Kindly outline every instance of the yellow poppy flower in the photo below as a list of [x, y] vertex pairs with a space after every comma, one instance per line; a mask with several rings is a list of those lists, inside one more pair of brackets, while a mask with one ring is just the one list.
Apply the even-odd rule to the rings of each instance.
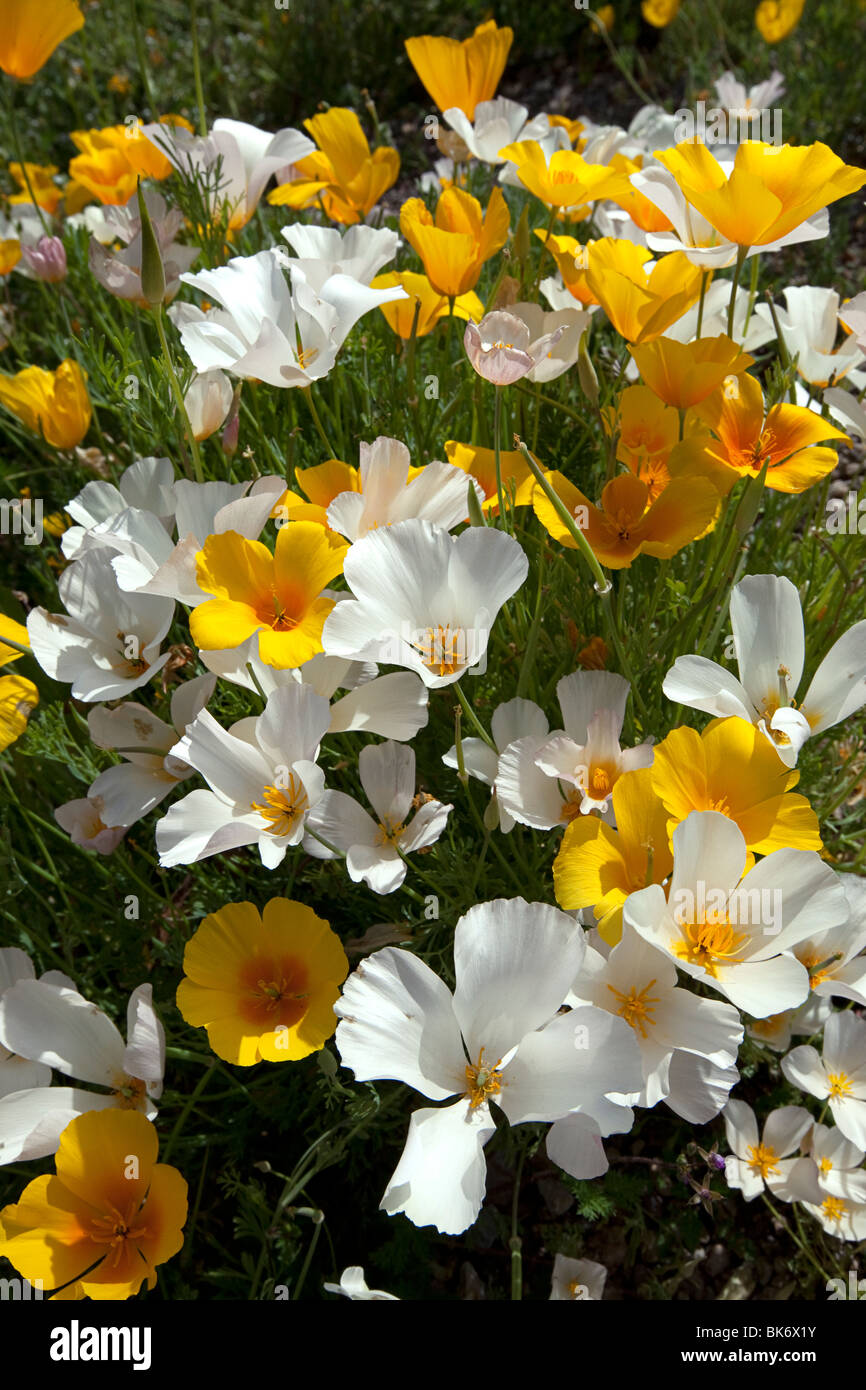
[[[651, 503], [648, 484], [630, 474], [619, 475], [606, 484], [602, 492], [601, 507], [597, 507], [561, 473], [551, 472], [545, 476], [577, 521], [601, 565], [614, 569], [629, 567], [636, 556], [642, 553], [667, 559], [712, 528], [719, 510], [720, 500], [718, 491], [706, 478], [697, 476], [674, 478]], [[536, 486], [533, 495], [534, 510], [542, 524], [552, 537], [568, 548], [577, 548], [577, 544], [541, 488]]]
[[753, 365], [754, 358], [742, 351], [734, 341], [723, 334], [712, 338], [702, 338], [688, 344], [664, 337], [632, 347], [632, 355], [645, 384], [667, 405], [683, 410], [702, 401], [729, 379], [733, 380]]
[[25, 625], [20, 623], [0, 612], [0, 665], [4, 665], [20, 659], [23, 653], [14, 646], [9, 645], [3, 638], [10, 639], [19, 646], [30, 648], [30, 640], [28, 631]]
[[[380, 309], [389, 325], [398, 336], [407, 341], [411, 337], [416, 310], [416, 305], [420, 305], [415, 333], [416, 339], [425, 336], [433, 330], [440, 319], [449, 315], [449, 299], [435, 290], [426, 276], [415, 272], [387, 272], [376, 277], [371, 283], [371, 288], [387, 288], [399, 285], [406, 290], [410, 299], [379, 305]], [[471, 320], [477, 322], [484, 316], [484, 306], [476, 294], [470, 291], [454, 300], [453, 315], [465, 321]]]
[[626, 240], [606, 238], [593, 244], [588, 259], [586, 282], [596, 301], [601, 304], [614, 327], [630, 344], [647, 342], [659, 336], [699, 299], [702, 276], [701, 268], [691, 265], [684, 252], [673, 252], [656, 263], [648, 274], [643, 266], [650, 253]]
[[779, 42], [793, 32], [799, 22], [803, 12], [805, 0], [761, 0], [755, 12], [755, 24], [765, 41], [772, 44]]
[[766, 415], [761, 384], [745, 373], [717, 390], [693, 409], [695, 417], [709, 427], [715, 438], [686, 441], [681, 452], [697, 461], [702, 453], [715, 485], [726, 495], [741, 477], [757, 477], [769, 458], [765, 479], [766, 487], [786, 493], [801, 493], [830, 473], [838, 464], [838, 452], [830, 447], [816, 447], [822, 440], [847, 439], [846, 435], [812, 410], [785, 403], [774, 405]]
[[14, 161], [9, 164], [9, 171], [19, 190], [8, 198], [9, 205], [32, 204], [33, 199], [42, 210], [54, 214], [62, 196], [62, 191], [53, 181], [53, 176], [59, 172], [56, 166], [44, 166], [25, 161], [23, 165], [19, 162]]
[[[30, 714], [39, 702], [39, 694], [37, 688], [31, 681], [17, 675], [0, 675], [0, 751], [3, 751], [18, 739], [25, 731]], [[17, 658], [20, 654], [16, 652], [11, 656], [3, 658], [6, 662]]]
[[618, 942], [622, 933], [622, 908], [627, 896], [653, 883], [661, 884], [673, 868], [673, 860], [668, 841], [667, 823], [668, 813], [653, 787], [651, 767], [626, 772], [615, 782], [612, 797], [617, 829], [613, 829], [597, 816], [576, 817], [567, 828], [553, 866], [554, 889], [557, 901], [564, 910], [593, 907], [601, 937], [612, 946]]
[[714, 810], [731, 818], [739, 827], [748, 849], [763, 856], [783, 847], [820, 851], [822, 845], [817, 817], [806, 798], [788, 790], [797, 784], [800, 775], [784, 766], [773, 746], [756, 726], [734, 717], [713, 721], [700, 733], [684, 726], [675, 729], [656, 747], [652, 769], [653, 787], [669, 812], [668, 835], [693, 811]]
[[89, 428], [92, 412], [84, 373], [74, 360], [66, 359], [54, 372], [35, 366], [26, 368], [12, 376], [0, 372], [0, 403], [16, 416], [31, 430], [55, 448], [69, 450], [81, 443]]
[[616, 459], [647, 484], [649, 503], [653, 502], [671, 480], [666, 462], [679, 440], [680, 420], [677, 410], [665, 405], [647, 386], [635, 385], [626, 388], [619, 397], [616, 408], [610, 407], [601, 413], [606, 433], [617, 433]]
[[400, 157], [395, 149], [383, 145], [372, 152], [356, 113], [350, 109], [334, 107], [303, 122], [319, 149], [296, 163], [298, 177], [277, 187], [269, 196], [268, 203], [300, 209], [321, 204], [328, 217], [341, 224], [350, 225], [363, 220], [399, 175]]
[[478, 281], [483, 263], [499, 251], [506, 241], [510, 226], [510, 217], [503, 193], [494, 187], [484, 214], [478, 199], [453, 185], [441, 194], [434, 217], [420, 198], [409, 199], [400, 210], [400, 231], [422, 260], [426, 274], [433, 288], [445, 296], [457, 298], [472, 290]]
[[688, 141], [654, 154], [676, 181], [685, 198], [726, 239], [744, 248], [779, 241], [829, 203], [861, 188], [866, 182], [866, 171], [846, 164], [825, 145], [817, 143], [807, 146], [775, 145], [760, 141], [745, 141], [738, 147], [732, 171], [727, 175], [707, 146], [699, 141]]
[[642, 0], [641, 11], [643, 17], [646, 22], [657, 28], [665, 28], [676, 16], [680, 7], [680, 0]]
[[405, 47], [411, 63], [428, 93], [442, 112], [458, 106], [472, 122], [477, 103], [493, 99], [513, 40], [513, 30], [507, 27], [499, 28], [493, 20], [477, 25], [472, 36], [461, 42], [448, 37], [421, 36], [405, 39]]
[[288, 489], [271, 512], [272, 517], [284, 522], [302, 521], [315, 522], [329, 530], [326, 513], [331, 502], [343, 492], [362, 492], [360, 470], [337, 459], [330, 459], [319, 465], [295, 471], [295, 482], [300, 486], [305, 497]]
[[21, 249], [20, 242], [16, 239], [0, 240], [0, 276], [5, 276], [11, 272], [21, 259]]
[[613, 198], [617, 193], [624, 197], [629, 190], [628, 175], [621, 170], [616, 170], [607, 165], [588, 163], [582, 155], [572, 150], [555, 150], [548, 158], [538, 141], [527, 140], [504, 146], [499, 156], [515, 163], [517, 175], [523, 185], [550, 208], [568, 209], [581, 207], [596, 200]]
[[550, 126], [559, 126], [565, 130], [572, 145], [576, 145], [581, 140], [584, 124], [580, 120], [559, 114], [548, 114], [548, 121]]
[[[492, 515], [498, 515], [499, 511], [494, 450], [475, 445], [450, 440], [445, 443], [445, 451], [448, 462], [472, 476], [486, 494], [481, 508]], [[515, 491], [515, 506], [526, 506], [532, 504], [535, 480], [522, 454], [517, 451], [500, 451], [500, 461], [503, 490], [506, 500], [510, 497], [512, 483]]]
[[262, 913], [250, 902], [228, 904], [205, 918], [184, 948], [184, 978], [177, 990], [177, 1005], [187, 1024], [206, 1028], [211, 1048], [218, 1056], [236, 1065], [250, 1066], [261, 1060], [280, 1062], [298, 1060], [322, 1048], [338, 1024], [333, 1008], [348, 970], [348, 961], [337, 934], [306, 905], [282, 897], [268, 901]]
[[176, 1168], [157, 1162], [158, 1140], [155, 1128], [139, 1111], [114, 1108], [89, 1111], [74, 1118], [61, 1134], [55, 1160], [56, 1174], [37, 1177], [25, 1187], [19, 1202], [0, 1211], [0, 1251], [27, 1280], [48, 1290], [63, 1290], [63, 1299], [88, 1297], [97, 1300], [122, 1300], [137, 1294], [146, 1278], [148, 1290], [156, 1287], [156, 1268], [181, 1250], [187, 1211], [187, 1183]]
[[[601, 239], [584, 243], [571, 236], [548, 233], [546, 229], [536, 228], [535, 234], [554, 258], [563, 281], [570, 294], [584, 307], [599, 303], [587, 282], [587, 272], [594, 247], [610, 239]], [[635, 246], [635, 257], [636, 267], [651, 258], [652, 253], [647, 249]]]
[[636, 225], [645, 232], [656, 232], [670, 231], [673, 225], [663, 212], [632, 184], [631, 175], [641, 170], [644, 162], [642, 155], [632, 159], [618, 152], [611, 158], [609, 166], [611, 170], [622, 175], [624, 180], [622, 186], [616, 188], [608, 195], [610, 199], [629, 214]]
[[60, 43], [84, 26], [84, 18], [77, 0], [51, 0], [47, 5], [41, 0], [5, 0], [0, 28], [0, 69], [12, 77], [22, 80], [30, 79], [43, 67]]
[[[79, 201], [81, 188], [104, 204], [124, 204], [136, 191], [139, 177], [162, 181], [171, 175], [173, 167], [163, 152], [148, 139], [124, 124], [104, 128], [74, 131], [70, 137], [80, 152], [69, 164], [69, 174]], [[185, 118], [177, 115], [167, 115], [159, 118], [161, 124], [182, 126], [191, 132], [193, 128]], [[67, 211], [70, 211], [69, 189], [67, 191]]]
[[237, 647], [254, 633], [259, 632], [259, 656], [264, 663], [283, 669], [298, 666], [322, 650], [321, 637], [322, 627], [335, 602], [321, 594], [326, 585], [341, 572], [348, 545], [338, 537], [313, 521], [295, 521], [279, 529], [273, 554], [263, 543], [249, 540], [232, 531], [209, 536], [197, 556], [196, 570], [199, 586], [214, 597], [195, 608], [190, 616], [190, 631], [196, 645], [202, 650], [219, 650]]

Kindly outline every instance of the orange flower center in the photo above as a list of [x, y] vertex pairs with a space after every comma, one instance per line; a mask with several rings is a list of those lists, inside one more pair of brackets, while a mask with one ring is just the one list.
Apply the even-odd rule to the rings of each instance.
[[412, 644], [418, 651], [424, 664], [428, 669], [441, 676], [454, 674], [464, 664], [465, 648], [464, 632], [461, 628], [451, 628], [450, 624], [428, 627], [421, 641]]
[[468, 1064], [465, 1069], [465, 1074], [468, 1088], [466, 1094], [470, 1100], [470, 1109], [474, 1111], [491, 1096], [499, 1094], [501, 1090], [501, 1074], [497, 1069], [499, 1065], [499, 1060], [492, 1066], [485, 1065], [483, 1061], [484, 1047], [480, 1051], [477, 1065]]
[[730, 966], [737, 963], [736, 955], [748, 939], [747, 934], [735, 932], [725, 916], [723, 920], [680, 923], [684, 939], [674, 944], [673, 950], [678, 957], [704, 969], [712, 978], [716, 978], [718, 965]]
[[132, 1201], [125, 1216], [110, 1203], [105, 1214], [90, 1218], [90, 1239], [96, 1244], [109, 1246], [106, 1256], [109, 1267], [116, 1268], [126, 1252], [126, 1244], [128, 1240], [135, 1241], [147, 1235], [147, 1224], [133, 1225], [139, 1208], [137, 1202]]
[[303, 1018], [308, 1006], [306, 1001], [309, 997], [307, 968], [303, 962], [293, 956], [279, 957], [257, 957], [244, 964], [239, 972], [240, 997], [239, 1012], [243, 1020], [271, 1031], [279, 1025], [291, 1027]]

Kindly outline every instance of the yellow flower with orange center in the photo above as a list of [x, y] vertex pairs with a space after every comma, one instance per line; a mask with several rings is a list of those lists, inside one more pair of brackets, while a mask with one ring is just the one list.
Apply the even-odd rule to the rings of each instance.
[[92, 411], [84, 373], [74, 360], [67, 359], [53, 372], [34, 366], [26, 368], [12, 376], [0, 372], [0, 403], [21, 420], [28, 428], [55, 448], [69, 450], [81, 443], [90, 425]]
[[667, 405], [683, 410], [699, 403], [724, 384], [729, 394], [733, 383], [755, 360], [728, 337], [723, 334], [712, 338], [701, 338], [691, 343], [684, 343], [662, 336], [648, 343], [634, 345], [632, 355], [645, 384]]
[[4, 0], [2, 20], [0, 27], [0, 70], [20, 80], [29, 80], [43, 67], [60, 43], [83, 27], [85, 21], [77, 0], [52, 0], [48, 5], [39, 0]]
[[405, 40], [405, 47], [411, 63], [428, 93], [442, 112], [458, 106], [472, 122], [478, 102], [491, 100], [495, 95], [513, 39], [513, 30], [506, 27], [500, 28], [491, 20], [477, 26], [472, 36], [461, 42], [449, 37], [420, 36]]
[[664, 256], [648, 273], [643, 266], [651, 253], [629, 241], [609, 238], [594, 243], [589, 256], [586, 283], [595, 300], [602, 306], [614, 327], [629, 344], [641, 344], [659, 336], [698, 300], [702, 281], [702, 269], [691, 264], [683, 251]]
[[797, 785], [799, 775], [783, 765], [774, 748], [755, 725], [734, 717], [711, 722], [701, 733], [686, 727], [675, 728], [655, 749], [652, 773], [654, 790], [668, 810], [668, 835], [693, 811], [716, 811], [736, 822], [751, 852], [767, 855], [783, 847], [820, 851], [822, 845], [817, 817], [806, 798], [789, 790]]
[[448, 298], [458, 298], [474, 288], [478, 281], [482, 265], [504, 246], [510, 227], [510, 216], [503, 194], [498, 187], [494, 188], [484, 213], [478, 200], [463, 190], [453, 186], [444, 191], [438, 201], [434, 216], [420, 198], [412, 198], [402, 205], [400, 216], [400, 231], [421, 259], [428, 279], [435, 290]]
[[279, 185], [268, 197], [269, 204], [299, 209], [321, 205], [328, 217], [341, 224], [350, 225], [363, 220], [399, 176], [400, 156], [394, 148], [382, 146], [372, 152], [357, 115], [352, 109], [334, 107], [303, 122], [319, 149], [296, 163], [297, 176], [287, 183]]
[[622, 935], [622, 908], [627, 897], [651, 883], [662, 884], [672, 869], [673, 862], [668, 842], [667, 811], [652, 785], [652, 768], [643, 768], [620, 775], [613, 788], [612, 798], [616, 824], [615, 831], [597, 816], [581, 816], [568, 824], [553, 866], [554, 889], [558, 905], [567, 910], [593, 908], [600, 934], [608, 944], [615, 945]]
[[817, 447], [820, 441], [847, 438], [844, 432], [830, 424], [814, 411], [786, 403], [777, 404], [766, 413], [761, 385], [754, 377], [744, 374], [728, 380], [695, 408], [694, 415], [713, 432], [714, 439], [687, 441], [681, 452], [696, 464], [702, 454], [715, 485], [726, 495], [741, 477], [758, 477], [766, 463], [765, 485], [769, 488], [787, 493], [801, 493], [830, 473], [838, 464], [838, 452], [830, 447]]
[[[579, 525], [600, 563], [609, 568], [626, 568], [641, 553], [667, 559], [713, 526], [720, 504], [719, 492], [706, 478], [698, 476], [675, 478], [651, 502], [649, 485], [639, 478], [627, 473], [612, 479], [603, 489], [600, 507], [596, 507], [580, 490], [560, 473], [552, 472], [545, 476]], [[577, 543], [540, 487], [535, 486], [533, 504], [537, 517], [552, 537], [568, 548], [577, 548]]]
[[337, 935], [306, 904], [277, 897], [266, 904], [261, 914], [251, 902], [228, 904], [205, 918], [184, 948], [184, 978], [177, 991], [177, 1006], [188, 1024], [207, 1029], [209, 1044], [218, 1056], [237, 1065], [250, 1066], [261, 1060], [280, 1062], [298, 1060], [323, 1047], [338, 1025], [333, 1007], [348, 971], [348, 960]]
[[[440, 320], [452, 313], [448, 298], [434, 289], [426, 275], [414, 272], [387, 272], [374, 278], [370, 286], [375, 289], [401, 286], [407, 293], [408, 299], [384, 304], [379, 307], [390, 327], [401, 338], [407, 341], [412, 335], [414, 325], [416, 339], [428, 335]], [[453, 315], [461, 320], [478, 322], [484, 316], [484, 305], [472, 290], [454, 299]]]
[[258, 631], [260, 660], [278, 668], [297, 667], [321, 650], [322, 627], [335, 602], [321, 592], [341, 572], [348, 545], [339, 537], [313, 521], [293, 521], [279, 529], [274, 552], [260, 542], [249, 540], [232, 531], [209, 536], [197, 556], [196, 571], [199, 586], [214, 597], [195, 608], [190, 616], [190, 631], [195, 644], [204, 651], [236, 648]]
[[625, 388], [614, 407], [607, 407], [601, 414], [606, 433], [617, 435], [616, 457], [636, 476], [647, 484], [651, 503], [670, 481], [667, 461], [679, 438], [680, 422], [678, 411], [665, 405], [648, 386], [636, 385]]
[[187, 1184], [176, 1168], [157, 1162], [158, 1140], [154, 1126], [140, 1112], [130, 1109], [91, 1110], [74, 1118], [61, 1134], [55, 1160], [56, 1172], [35, 1178], [24, 1190], [19, 1201], [0, 1210], [0, 1251], [29, 1282], [68, 1299], [124, 1300], [138, 1293], [145, 1279], [149, 1290], [156, 1286], [156, 1268], [181, 1250], [187, 1211]]
[[688, 202], [726, 239], [742, 247], [766, 245], [781, 239], [829, 203], [856, 191], [866, 183], [866, 171], [846, 164], [827, 147], [819, 142], [806, 146], [776, 145], [752, 140], [739, 144], [732, 171], [727, 174], [705, 143], [698, 141], [682, 142], [670, 149], [657, 151], [655, 156], [672, 175]]

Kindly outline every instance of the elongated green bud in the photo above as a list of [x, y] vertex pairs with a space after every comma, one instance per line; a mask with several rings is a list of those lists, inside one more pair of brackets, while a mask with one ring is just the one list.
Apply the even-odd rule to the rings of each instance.
[[161, 252], [146, 204], [139, 178], [138, 185], [138, 200], [141, 229], [142, 248], [141, 255], [141, 277], [142, 295], [149, 305], [156, 307], [164, 302], [166, 290], [165, 271]]
[[599, 398], [599, 388], [598, 379], [590, 358], [588, 350], [588, 330], [585, 330], [581, 337], [577, 366], [580, 385], [582, 390], [593, 405], [598, 406]]
[[468, 482], [467, 498], [469, 519], [472, 526], [486, 526], [486, 522], [473, 479], [471, 477]]

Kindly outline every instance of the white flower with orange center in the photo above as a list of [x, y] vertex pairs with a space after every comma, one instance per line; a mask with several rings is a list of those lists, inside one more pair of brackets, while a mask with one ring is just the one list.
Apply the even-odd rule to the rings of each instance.
[[790, 952], [819, 926], [825, 929], [846, 923], [849, 904], [835, 874], [816, 852], [784, 848], [769, 854], [745, 875], [747, 844], [737, 824], [717, 811], [692, 812], [673, 832], [674, 864], [668, 891], [655, 883], [628, 896], [622, 916], [647, 942], [666, 952], [683, 971], [725, 995], [734, 1004], [759, 1019], [802, 1004], [810, 991], [807, 970]]
[[740, 679], [710, 659], [696, 655], [679, 656], [665, 678], [662, 688], [669, 699], [719, 717], [737, 716], [757, 725], [772, 742], [785, 766], [794, 767], [804, 742], [847, 718], [866, 703], [866, 619], [857, 623], [839, 637], [821, 663], [804, 695], [796, 700], [805, 662], [804, 624], [798, 591], [788, 578], [774, 575], [749, 576], [732, 589], [730, 604], [731, 625]]
[[436, 688], [453, 683], [485, 657], [491, 629], [500, 608], [524, 582], [529, 567], [525, 553], [515, 539], [493, 528], [471, 527], [456, 537], [427, 521], [411, 519], [372, 531], [353, 544], [344, 558], [343, 572], [354, 597], [337, 603], [321, 631], [324, 650], [331, 655], [398, 665], [417, 672], [427, 687]]
[[202, 710], [170, 753], [202, 774], [210, 790], [195, 790], [173, 805], [156, 826], [156, 842], [163, 867], [188, 863], [247, 844], [256, 844], [263, 866], [275, 869], [283, 860], [288, 848], [299, 844], [304, 835], [306, 818], [324, 792], [324, 775], [316, 763], [320, 741], [330, 724], [329, 702], [305, 685], [296, 684], [274, 691], [260, 717], [242, 719], [226, 731], [206, 710]]
[[362, 748], [357, 762], [361, 784], [376, 814], [375, 821], [356, 799], [338, 790], [327, 790], [307, 820], [306, 850], [315, 857], [332, 858], [334, 848], [345, 855], [347, 872], [354, 882], [363, 881], [376, 893], [384, 894], [396, 891], [406, 877], [406, 855], [433, 844], [443, 834], [451, 807], [431, 798], [415, 798], [416, 761], [413, 748], [390, 741]]
[[723, 1112], [727, 1141], [732, 1153], [726, 1158], [725, 1175], [729, 1187], [742, 1191], [745, 1201], [751, 1201], [766, 1188], [783, 1201], [795, 1200], [796, 1194], [789, 1182], [799, 1160], [791, 1157], [813, 1124], [813, 1117], [805, 1108], [796, 1106], [781, 1107], [769, 1115], [760, 1136], [754, 1111], [747, 1103], [737, 1100], [728, 1100]]
[[866, 1149], [866, 1022], [849, 1012], [836, 1012], [826, 1022], [821, 1056], [810, 1044], [796, 1047], [781, 1062], [782, 1071], [791, 1084], [826, 1102], [838, 1128], [846, 1138], [859, 1147]]
[[0, 1163], [43, 1157], [56, 1151], [62, 1130], [79, 1114], [114, 1107], [141, 1111], [150, 1120], [158, 1113], [154, 1102], [161, 1096], [165, 1054], [164, 1031], [152, 1003], [152, 985], [144, 984], [133, 991], [127, 1007], [127, 1044], [111, 1019], [67, 982], [54, 971], [48, 979], [21, 978], [0, 996], [0, 1046], [35, 1064], [54, 1069], [100, 1090], [96, 1091], [77, 1086], [42, 1085], [17, 1091], [0, 1099]]
[[735, 1062], [744, 1030], [737, 1010], [730, 1005], [705, 999], [677, 986], [677, 970], [668, 956], [641, 939], [635, 931], [625, 926], [620, 942], [605, 956], [588, 946], [581, 970], [572, 987], [568, 1003], [587, 1002], [622, 1018], [631, 1028], [642, 1057], [643, 1089], [638, 1104], [651, 1108], [670, 1094], [670, 1065], [675, 1051], [694, 1053], [730, 1068]]
[[409, 450], [401, 441], [380, 435], [371, 445], [363, 441], [360, 446], [360, 490], [340, 492], [331, 502], [327, 511], [328, 526], [353, 542], [379, 527], [414, 518], [424, 519], [448, 531], [467, 519], [467, 489], [471, 482], [481, 504], [485, 499], [480, 487], [466, 476], [465, 472], [449, 463], [435, 460], [421, 468], [412, 468]]
[[630, 1093], [640, 1086], [640, 1065], [632, 1032], [622, 1020], [590, 1006], [559, 1013], [585, 950], [582, 928], [555, 908], [514, 899], [478, 904], [457, 921], [454, 944], [456, 986], [453, 995], [429, 967], [408, 951], [386, 947], [361, 964], [349, 979], [335, 1010], [342, 1020], [337, 1031], [337, 1049], [358, 1080], [393, 1079], [406, 1083], [433, 1101], [454, 1101], [445, 1107], [417, 1109], [412, 1115], [406, 1146], [380, 1206], [391, 1215], [402, 1211], [416, 1226], [434, 1225], [441, 1232], [458, 1234], [476, 1221], [487, 1185], [483, 1147], [496, 1129], [490, 1106], [495, 1102], [511, 1124], [554, 1120], [567, 1115], [591, 1122], [613, 1110], [606, 1092]]

